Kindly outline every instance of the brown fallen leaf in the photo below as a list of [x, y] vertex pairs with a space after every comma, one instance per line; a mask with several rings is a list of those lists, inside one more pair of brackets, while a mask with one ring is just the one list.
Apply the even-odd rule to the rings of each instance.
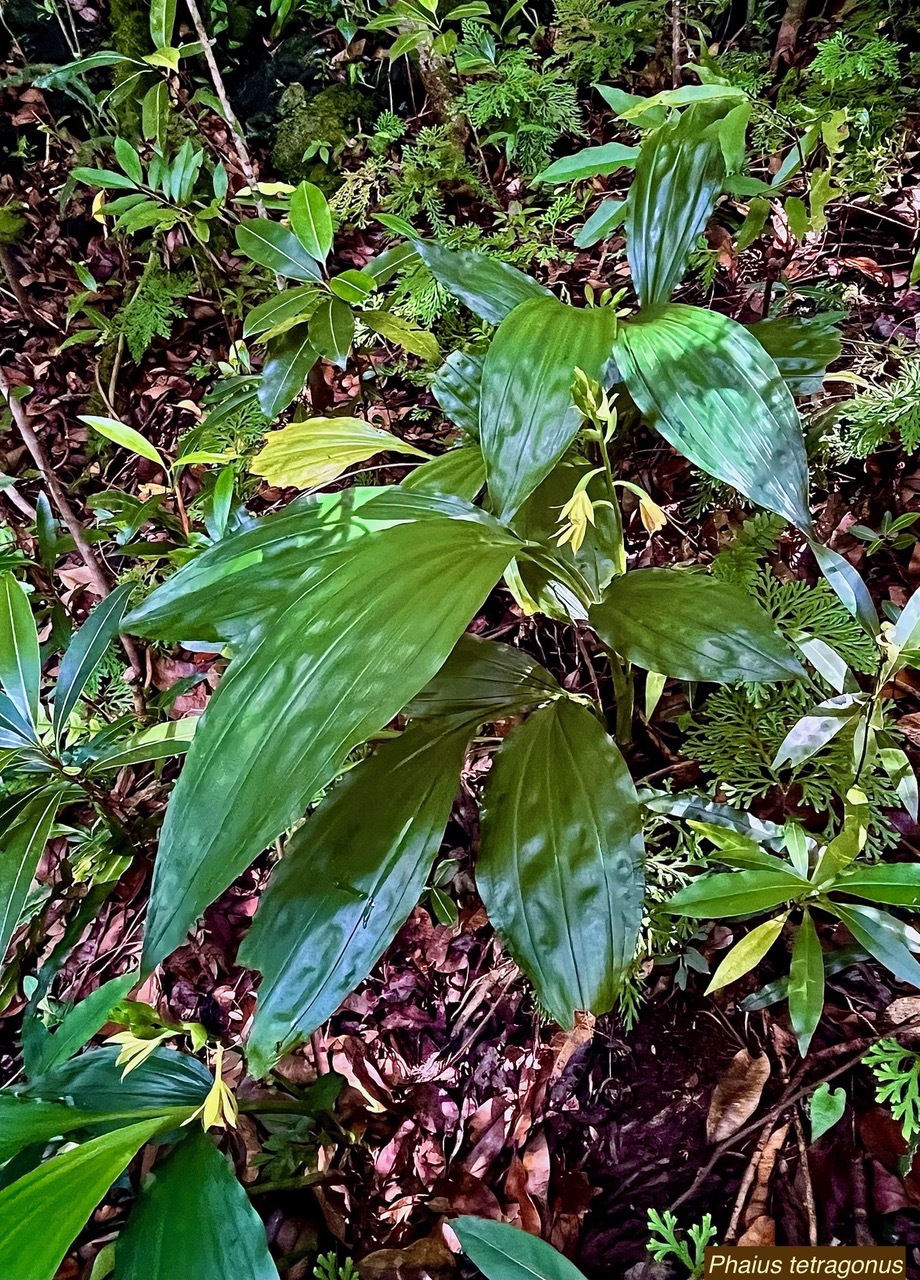
[[770, 1074], [770, 1065], [766, 1054], [755, 1058], [745, 1049], [741, 1049], [736, 1055], [714, 1090], [707, 1118], [707, 1140], [711, 1143], [719, 1142], [730, 1136], [743, 1126], [756, 1110], [765, 1084]]
[[365, 1256], [357, 1265], [362, 1280], [446, 1280], [455, 1275], [456, 1265], [454, 1257], [442, 1240], [434, 1237], [427, 1237], [416, 1241], [405, 1249], [396, 1248], [379, 1250]]

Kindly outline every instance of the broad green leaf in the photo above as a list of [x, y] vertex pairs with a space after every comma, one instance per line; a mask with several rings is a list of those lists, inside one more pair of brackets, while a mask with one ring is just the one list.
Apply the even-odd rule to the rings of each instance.
[[123, 138], [115, 138], [114, 143], [114, 149], [119, 163], [124, 171], [134, 184], [140, 185], [143, 181], [143, 171], [140, 158], [132, 145]]
[[806, 1055], [823, 1010], [824, 998], [824, 960], [821, 946], [811, 914], [806, 907], [797, 932], [792, 953], [789, 980], [789, 1014], [793, 1030], [796, 1036], [801, 1057]]
[[308, 331], [310, 342], [319, 355], [329, 360], [342, 370], [346, 367], [348, 354], [353, 341], [355, 329], [355, 316], [349, 305], [338, 298], [332, 297], [322, 301], [310, 318]]
[[725, 83], [711, 84], [704, 83], [700, 85], [687, 85], [672, 89], [662, 91], [650, 97], [641, 97], [619, 113], [623, 119], [641, 122], [649, 111], [662, 107], [669, 108], [704, 103], [708, 104], [715, 100], [729, 107], [740, 100], [744, 100], [747, 96], [742, 88]]
[[707, 473], [731, 485], [755, 503], [781, 515], [805, 532], [812, 526], [807, 500], [808, 474], [801, 423], [791, 395], [771, 357], [743, 327], [722, 314], [693, 307], [670, 305], [641, 315], [619, 327], [616, 349], [617, 363], [636, 405], [669, 443]]
[[643, 308], [667, 303], [673, 290], [684, 274], [689, 258], [714, 209], [726, 171], [717, 132], [709, 128], [728, 109], [725, 101], [688, 108], [676, 118], [671, 118], [643, 140], [627, 202], [626, 221], [627, 251], [634, 287]]
[[311, 258], [318, 262], [324, 262], [331, 249], [333, 241], [333, 229], [332, 214], [325, 196], [319, 188], [305, 181], [300, 183], [291, 195], [289, 214], [291, 227], [300, 243]]
[[883, 863], [874, 865], [859, 865], [853, 870], [845, 873], [836, 880], [830, 891], [841, 892], [870, 901], [903, 906], [917, 906], [920, 902], [920, 863]]
[[841, 338], [837, 323], [841, 318], [839, 314], [822, 314], [812, 317], [774, 317], [746, 327], [774, 360], [783, 378], [793, 395], [809, 395], [821, 391], [828, 364], [840, 358]]
[[309, 1037], [369, 973], [423, 894], [457, 792], [466, 744], [473, 730], [468, 726], [415, 725], [350, 770], [290, 840], [242, 946], [241, 962], [262, 972], [255, 1018], [247, 1047], [250, 1072], [264, 1076], [279, 1058]]
[[171, 46], [176, 14], [177, 0], [151, 0], [150, 15], [150, 32], [153, 45], [156, 50]]
[[810, 1099], [809, 1110], [812, 1143], [816, 1142], [840, 1120], [846, 1108], [846, 1092], [842, 1087], [832, 1091], [827, 1081], [822, 1081], [815, 1090]]
[[440, 671], [405, 708], [405, 714], [413, 719], [456, 718], [476, 725], [497, 720], [532, 709], [564, 695], [554, 677], [530, 656], [515, 648], [466, 633], [459, 640]]
[[905, 752], [899, 748], [888, 747], [878, 749], [878, 759], [895, 788], [897, 794], [906, 811], [916, 823], [920, 810], [920, 792], [918, 792], [918, 780], [910, 761]]
[[720, 964], [707, 988], [706, 994], [710, 994], [734, 982], [754, 968], [765, 956], [782, 932], [786, 919], [786, 914], [763, 923], [744, 936], [728, 953]]
[[401, 483], [401, 488], [442, 496], [456, 495], [472, 503], [483, 488], [485, 481], [485, 464], [478, 446], [474, 444], [453, 449], [415, 468]]
[[476, 315], [491, 324], [499, 324], [518, 305], [528, 300], [549, 295], [549, 291], [528, 276], [500, 260], [472, 250], [451, 250], [432, 240], [412, 239], [411, 244], [437, 281]]
[[613, 310], [604, 308], [574, 308], [551, 298], [537, 298], [521, 304], [501, 324], [487, 352], [483, 368], [480, 411], [480, 441], [486, 464], [487, 482], [494, 509], [502, 520], [509, 520], [560, 459], [577, 434], [582, 420], [572, 401], [572, 385], [577, 367], [591, 378], [603, 380], [611, 355], [617, 324]]
[[266, 418], [272, 420], [287, 408], [303, 389], [311, 369], [316, 362], [317, 354], [310, 341], [308, 325], [298, 325], [274, 340], [269, 348], [269, 357], [264, 366], [257, 393], [259, 405]]
[[115, 1280], [216, 1280], [220, 1277], [235, 1280], [278, 1280], [278, 1272], [268, 1250], [265, 1227], [226, 1159], [206, 1133], [198, 1131], [181, 1142], [166, 1158], [158, 1161], [149, 1173], [115, 1246]]
[[249, 312], [244, 320], [243, 337], [247, 338], [266, 332], [311, 310], [319, 295], [315, 288], [307, 285], [284, 290]]
[[805, 676], [802, 667], [764, 609], [741, 588], [700, 574], [670, 569], [640, 569], [613, 579], [601, 603], [590, 610], [590, 622], [605, 645], [643, 668], [684, 680], [722, 683], [779, 681]]
[[99, 187], [108, 190], [136, 190], [136, 184], [126, 175], [110, 170], [77, 166], [71, 170], [70, 176], [76, 180], [91, 186]]
[[635, 167], [640, 149], [617, 143], [610, 143], [605, 145], [589, 147], [553, 163], [536, 176], [532, 181], [547, 183], [571, 182], [598, 176], [608, 176], [625, 167]]
[[371, 295], [377, 287], [377, 281], [369, 272], [356, 269], [349, 269], [330, 279], [329, 288], [335, 296], [350, 305], [355, 306], [362, 305]]
[[213, 1083], [213, 1077], [206, 1067], [190, 1055], [159, 1047], [141, 1064], [124, 1077], [122, 1067], [117, 1064], [118, 1046], [105, 1046], [87, 1052], [44, 1071], [31, 1079], [24, 1092], [26, 1096], [44, 1101], [67, 1101], [82, 1110], [118, 1114], [156, 1110], [160, 1113], [184, 1108], [190, 1111], [201, 1105]]
[[537, 1237], [507, 1223], [469, 1216], [465, 1216], [452, 1221], [450, 1225], [456, 1234], [465, 1253], [488, 1280], [586, 1280], [582, 1272], [551, 1246]]
[[168, 472], [168, 465], [159, 452], [144, 436], [133, 428], [115, 419], [86, 415], [79, 415], [79, 419], [101, 435], [129, 451], [154, 463], [162, 469]]
[[123, 584], [98, 603], [71, 641], [62, 659], [54, 695], [53, 724], [56, 741], [60, 741], [61, 734], [88, 681], [104, 656], [111, 642], [117, 634], [133, 588], [131, 584]]
[[53, 827], [55, 817], [62, 798], [60, 790], [38, 793], [18, 810], [15, 821], [0, 834], [0, 960], [5, 953], [16, 927], [37, 867]]
[[898, 617], [894, 629], [893, 640], [898, 647], [904, 649], [912, 649], [920, 647], [920, 590], [914, 590]]
[[259, 218], [240, 223], [236, 229], [236, 241], [241, 252], [253, 261], [284, 277], [307, 281], [319, 282], [322, 278], [319, 266], [293, 233], [279, 224], [266, 219]]
[[93, 758], [89, 772], [95, 773], [169, 758], [187, 751], [195, 733], [199, 717], [189, 716], [177, 721], [169, 721], [154, 725], [142, 730], [122, 741], [106, 748]]
[[483, 353], [455, 351], [447, 359], [437, 372], [431, 387], [432, 393], [448, 419], [456, 426], [478, 439], [479, 431], [483, 368], [485, 357]]
[[572, 1027], [576, 1010], [605, 1013], [613, 1006], [625, 968], [633, 958], [642, 912], [644, 881], [641, 863], [643, 846], [639, 808], [633, 783], [619, 750], [589, 709], [563, 698], [536, 711], [503, 742], [490, 771], [483, 804], [481, 846], [476, 865], [476, 881], [487, 912], [513, 959], [532, 981], [541, 1005], [563, 1026]]
[[[41, 675], [41, 663], [37, 632], [28, 595], [11, 573], [3, 573], [0, 577], [0, 682], [16, 713], [25, 726], [35, 727], [38, 718]], [[11, 718], [10, 727], [15, 727], [16, 721]]]
[[810, 537], [808, 541], [822, 573], [844, 606], [859, 622], [868, 635], [874, 639], [879, 634], [880, 624], [875, 607], [868, 590], [858, 571], [839, 553]]
[[52, 1138], [66, 1134], [74, 1130], [87, 1128], [96, 1123], [104, 1123], [112, 1118], [104, 1112], [82, 1111], [63, 1102], [47, 1102], [22, 1097], [7, 1091], [0, 1091], [0, 1166], [27, 1146], [48, 1143]]
[[359, 419], [318, 417], [295, 423], [267, 435], [263, 447], [250, 464], [250, 470], [277, 487], [313, 488], [330, 483], [351, 465], [368, 460], [379, 453], [388, 452], [428, 457], [423, 451], [386, 431]]
[[915, 931], [908, 932], [908, 927], [888, 913], [869, 906], [853, 904], [843, 904], [835, 900], [829, 906], [837, 917], [843, 921], [856, 941], [897, 978], [920, 989], [920, 965], [911, 953], [908, 943]]
[[139, 974], [135, 969], [101, 985], [67, 1012], [53, 1033], [47, 1032], [37, 1053], [27, 1052], [23, 1045], [26, 1070], [30, 1076], [45, 1072], [69, 1059], [107, 1022], [114, 1006], [126, 998], [131, 989], [139, 982]]
[[360, 312], [360, 320], [369, 329], [389, 341], [401, 346], [411, 354], [417, 355], [431, 365], [440, 358], [440, 347], [434, 335], [429, 333], [402, 317], [385, 310], [370, 310]]
[[[130, 617], [129, 624], [142, 634], [205, 639], [219, 631], [235, 645], [233, 659], [206, 711], [169, 804], [155, 869], [147, 947], [147, 963], [155, 963], [179, 943], [202, 910], [276, 837], [302, 815], [310, 801], [342, 765], [349, 751], [388, 722], [435, 674], [515, 552], [516, 541], [484, 513], [459, 499], [438, 498], [398, 489], [380, 489], [372, 499], [354, 489], [326, 508], [299, 504], [297, 514], [262, 521], [255, 531], [226, 539], [171, 578]], [[236, 598], [246, 582], [263, 579], [247, 602]], [[291, 530], [291, 543], [271, 546], [278, 527]], [[213, 577], [219, 587], [202, 602], [199, 589]], [[340, 540], [330, 536], [344, 514]], [[202, 604], [205, 622], [196, 626]]]
[[419, 259], [416, 251], [410, 243], [396, 245], [384, 251], [365, 265], [364, 270], [367, 274], [371, 275], [378, 285], [386, 284], [398, 271], [416, 263]]
[[[26, 745], [37, 743], [38, 739], [35, 727], [29, 725], [10, 698], [0, 690], [0, 749], [18, 749]], [[484, 483], [484, 462], [481, 467]]]
[[698, 918], [717, 919], [763, 912], [797, 899], [811, 890], [810, 884], [790, 871], [752, 869], [744, 871], [701, 875], [676, 893], [661, 908], [667, 913]]
[[589, 248], [608, 237], [625, 220], [627, 209], [627, 201], [610, 198], [602, 201], [575, 237], [575, 246], [580, 249]]
[[5, 1225], [0, 1241], [0, 1274], [7, 1280], [52, 1280], [68, 1248], [111, 1185], [121, 1174], [142, 1146], [171, 1123], [162, 1116], [106, 1133], [48, 1161], [0, 1191], [0, 1219]]

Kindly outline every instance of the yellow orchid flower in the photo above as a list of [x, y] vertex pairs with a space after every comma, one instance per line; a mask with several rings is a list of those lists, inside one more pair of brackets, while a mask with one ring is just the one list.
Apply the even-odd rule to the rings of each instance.
[[183, 1124], [188, 1124], [200, 1116], [205, 1130], [215, 1127], [224, 1128], [236, 1128], [239, 1114], [238, 1104], [232, 1090], [222, 1079], [223, 1046], [217, 1045], [214, 1068], [214, 1081], [203, 1103]]

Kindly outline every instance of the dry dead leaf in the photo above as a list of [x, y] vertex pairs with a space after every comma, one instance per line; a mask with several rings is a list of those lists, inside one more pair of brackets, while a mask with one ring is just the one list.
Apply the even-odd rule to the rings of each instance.
[[764, 1215], [757, 1218], [738, 1240], [738, 1246], [753, 1247], [759, 1247], [774, 1246], [776, 1242], [775, 1237], [775, 1224], [773, 1219]]
[[756, 1110], [765, 1084], [770, 1074], [770, 1066], [767, 1056], [752, 1057], [746, 1048], [736, 1054], [729, 1067], [714, 1090], [707, 1118], [707, 1138], [710, 1143], [719, 1142], [730, 1136], [743, 1126]]
[[751, 1229], [766, 1216], [771, 1178], [776, 1162], [785, 1142], [789, 1127], [786, 1123], [771, 1134], [760, 1155], [755, 1176], [754, 1186], [744, 1216], [745, 1227]]

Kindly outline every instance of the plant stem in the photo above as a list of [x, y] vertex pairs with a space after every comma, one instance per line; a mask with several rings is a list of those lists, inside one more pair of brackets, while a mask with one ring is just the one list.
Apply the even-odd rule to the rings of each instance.
[[608, 653], [612, 680], [616, 699], [616, 724], [615, 737], [618, 744], [624, 746], [631, 742], [634, 705], [634, 687], [628, 663], [610, 650]]
[[245, 177], [252, 193], [255, 205], [261, 217], [266, 217], [266, 212], [258, 191], [258, 181], [252, 159], [236, 116], [233, 110], [214, 54], [212, 45], [199, 10], [196, 0], [186, 0], [186, 4], [198, 37], [216, 95], [221, 105], [225, 121], [230, 131], [231, 139]]

